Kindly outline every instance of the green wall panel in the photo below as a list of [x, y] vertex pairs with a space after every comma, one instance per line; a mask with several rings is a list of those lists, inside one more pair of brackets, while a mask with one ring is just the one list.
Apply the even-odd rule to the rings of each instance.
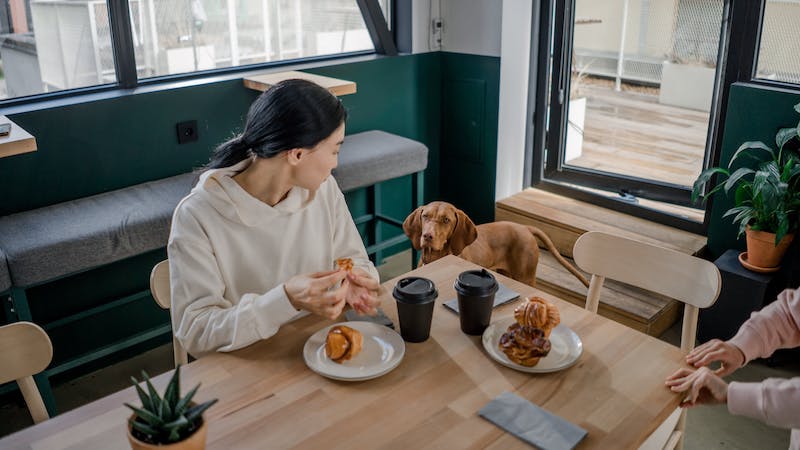
[[448, 53], [442, 53], [442, 141], [440, 179], [448, 181], [441, 184], [441, 196], [443, 200], [450, 202], [466, 212], [476, 224], [494, 221], [494, 215], [497, 143], [497, 127], [499, 104], [499, 90], [500, 58], [494, 57]]
[[[775, 133], [781, 128], [797, 124], [797, 114], [792, 107], [800, 101], [800, 93], [740, 83], [736, 83], [731, 87], [723, 137], [720, 161], [720, 166], [726, 166], [739, 146], [746, 141], [761, 141], [775, 148]], [[744, 238], [737, 239], [737, 229], [732, 223], [732, 217], [723, 218], [724, 213], [733, 206], [732, 193], [730, 198], [726, 198], [723, 192], [713, 198], [708, 234], [708, 246], [713, 256], [717, 257], [730, 248], [745, 250]]]

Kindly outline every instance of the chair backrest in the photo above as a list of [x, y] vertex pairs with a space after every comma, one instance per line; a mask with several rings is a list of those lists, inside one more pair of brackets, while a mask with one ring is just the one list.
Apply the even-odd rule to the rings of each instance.
[[38, 325], [28, 322], [16, 322], [11, 324], [0, 327], [0, 384], [15, 380], [18, 384], [35, 423], [39, 423], [49, 418], [48, 414], [41, 396], [32, 376], [41, 372], [50, 364], [53, 354], [52, 344], [46, 332]]
[[[156, 264], [151, 271], [150, 284], [151, 294], [159, 306], [164, 309], [171, 309], [171, 303], [170, 280], [169, 260], [165, 260]], [[176, 367], [180, 364], [186, 364], [188, 361], [188, 354], [174, 335], [173, 330], [173, 340], [174, 360]]]
[[682, 349], [687, 351], [694, 347], [699, 309], [710, 307], [717, 299], [721, 286], [721, 277], [718, 269], [713, 263], [684, 253], [602, 232], [586, 232], [576, 241], [573, 252], [574, 262], [582, 269], [592, 274], [586, 305], [586, 309], [597, 312], [601, 288], [606, 277], [678, 300], [685, 304], [681, 344]]

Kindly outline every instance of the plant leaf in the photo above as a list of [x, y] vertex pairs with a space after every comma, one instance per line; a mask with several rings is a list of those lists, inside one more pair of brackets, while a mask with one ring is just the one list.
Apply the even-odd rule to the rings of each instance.
[[784, 128], [780, 129], [776, 135], [775, 139], [778, 147], [780, 149], [790, 140], [797, 136], [798, 132], [796, 127], [792, 127], [790, 128]]
[[715, 174], [719, 174], [728, 176], [730, 175], [729, 171], [723, 168], [714, 167], [702, 171], [693, 184], [691, 199], [694, 204], [700, 196], [704, 199], [720, 189], [721, 184], [717, 186], [706, 194], [702, 196], [702, 190], [705, 185]]
[[[762, 142], [758, 141], [749, 141], [742, 144], [737, 150], [732, 157], [728, 165], [729, 170], [731, 168], [735, 160], [746, 150], [762, 150], [767, 151], [770, 155], [772, 160], [776, 160], [776, 156], [774, 150]], [[755, 158], [752, 154], [747, 156], [752, 156]]]
[[755, 173], [755, 170], [745, 167], [738, 169], [730, 175], [724, 185], [724, 189], [727, 194], [731, 188], [744, 176]]
[[161, 398], [154, 387], [149, 377], [145, 371], [142, 371], [142, 377], [146, 384], [147, 389], [149, 394], [152, 405], [151, 411], [156, 414], [163, 417], [162, 414], [163, 408], [162, 406], [163, 402]]
[[140, 418], [145, 421], [149, 424], [156, 427], [160, 426], [164, 423], [162, 419], [157, 415], [145, 409], [135, 407], [127, 403], [123, 404], [132, 410]]
[[139, 382], [132, 376], [131, 379], [142, 404], [142, 408], [152, 411], [153, 409], [151, 400], [139, 384]]
[[794, 108], [796, 112], [800, 113], [800, 103], [799, 103], [795, 105]]
[[147, 435], [152, 436], [159, 436], [159, 431], [143, 423], [136, 421], [132, 421], [132, 427], [138, 430]]
[[166, 388], [164, 395], [164, 400], [170, 408], [171, 412], [175, 410], [174, 406], [178, 403], [180, 390], [180, 365], [178, 365], [175, 370]]
[[175, 411], [176, 414], [184, 414], [186, 409], [188, 405], [199, 388], [201, 384], [199, 384], [189, 391], [186, 396], [181, 399], [176, 406]]
[[189, 422], [193, 423], [197, 418], [201, 416], [203, 412], [218, 401], [218, 399], [214, 399], [201, 404], [188, 409], [185, 415]]

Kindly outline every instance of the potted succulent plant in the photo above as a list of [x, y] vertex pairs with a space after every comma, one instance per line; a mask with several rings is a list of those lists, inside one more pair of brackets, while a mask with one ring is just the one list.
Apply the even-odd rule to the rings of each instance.
[[[715, 167], [704, 170], [693, 184], [692, 200], [704, 199], [722, 190], [727, 194], [734, 188], [734, 205], [722, 217], [733, 216], [733, 222], [739, 225], [739, 235], [746, 234], [747, 252], [739, 257], [744, 266], [757, 271], [769, 271], [776, 270], [798, 227], [798, 211], [800, 201], [800, 125], [793, 127], [779, 129], [775, 138], [776, 150], [760, 141], [744, 142], [732, 156], [727, 168]], [[702, 190], [714, 175], [722, 176], [718, 184], [703, 195]], [[756, 161], [755, 168], [745, 167], [733, 168], [747, 156]], [[793, 108], [800, 114], [800, 103]]]
[[217, 398], [198, 405], [191, 400], [199, 388], [199, 384], [189, 391], [187, 395], [181, 398], [180, 393], [180, 366], [178, 366], [168, 384], [162, 397], [157, 393], [146, 372], [142, 371], [142, 380], [146, 386], [146, 392], [135, 377], [130, 377], [142, 403], [142, 407], [135, 407], [127, 403], [124, 405], [134, 411], [128, 421], [128, 439], [133, 450], [150, 450], [154, 449], [171, 450], [205, 449], [207, 425], [202, 416], [203, 412], [215, 403]]

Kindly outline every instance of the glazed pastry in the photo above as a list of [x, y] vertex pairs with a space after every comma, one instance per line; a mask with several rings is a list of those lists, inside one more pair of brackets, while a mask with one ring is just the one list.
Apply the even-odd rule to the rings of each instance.
[[349, 272], [352, 271], [353, 267], [353, 262], [351, 258], [338, 258], [340, 259], [336, 259], [336, 263], [337, 269], [343, 269]]
[[363, 344], [363, 335], [358, 331], [352, 328], [342, 325], [332, 327], [329, 331], [326, 338], [325, 349], [326, 355], [335, 362], [341, 363], [354, 357], [361, 352]]
[[519, 325], [539, 328], [544, 332], [544, 336], [549, 338], [550, 333], [560, 322], [560, 314], [556, 306], [539, 297], [531, 297], [515, 309], [514, 314], [515, 319]]
[[502, 335], [499, 341], [498, 348], [512, 361], [518, 364], [528, 367], [535, 366], [539, 361], [541, 357], [547, 356], [551, 348], [551, 342], [545, 337], [543, 329], [527, 326], [523, 326], [518, 323], [514, 323], [508, 328], [507, 332]]

